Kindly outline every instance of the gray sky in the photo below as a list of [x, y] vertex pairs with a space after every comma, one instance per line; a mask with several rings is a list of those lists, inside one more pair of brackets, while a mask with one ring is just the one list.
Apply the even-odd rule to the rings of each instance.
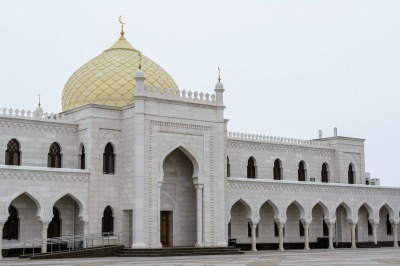
[[399, 100], [400, 92], [400, 1], [379, 0], [373, 1], [365, 0], [265, 1], [214, 1], [155, 0], [137, 1], [83, 1], [79, 0], [57, 1], [9, 1], [1, 0], [0, 17], [0, 107], [34, 110], [37, 105], [37, 93], [42, 94], [42, 106], [46, 112], [60, 112], [62, 90], [69, 77], [82, 65], [108, 48], [118, 39], [120, 28], [118, 18], [121, 14], [126, 23], [125, 36], [132, 45], [167, 70], [181, 89], [213, 92], [219, 65], [222, 69], [222, 81], [225, 87], [226, 118], [230, 119], [228, 130], [234, 131], [308, 139], [316, 138], [321, 128], [325, 137], [333, 135], [333, 127], [338, 127], [338, 135], [366, 138], [366, 170], [371, 172], [372, 177], [381, 178], [381, 185], [400, 186], [400, 148]]

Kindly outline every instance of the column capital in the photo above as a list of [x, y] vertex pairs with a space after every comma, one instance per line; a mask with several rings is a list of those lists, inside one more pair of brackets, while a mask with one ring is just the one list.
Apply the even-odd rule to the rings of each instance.
[[277, 227], [281, 227], [282, 225], [282, 229], [284, 227], [286, 223], [286, 219], [274, 219], [275, 223], [279, 226]]
[[164, 182], [159, 182], [161, 181], [157, 182], [157, 187], [160, 188], [162, 187], [163, 183]]
[[256, 222], [250, 222], [250, 224], [252, 228], [256, 228], [258, 225], [258, 221]]
[[195, 184], [195, 188], [198, 189], [203, 189], [204, 188], [204, 184]]
[[370, 219], [368, 220], [372, 226], [377, 226], [379, 223], [379, 219], [375, 220], [377, 219]]
[[311, 221], [302, 221], [302, 224], [304, 228], [309, 228], [309, 227], [311, 223]]
[[44, 220], [41, 221], [42, 225], [42, 229], [43, 228], [47, 229], [51, 221], [46, 220], [42, 221]]

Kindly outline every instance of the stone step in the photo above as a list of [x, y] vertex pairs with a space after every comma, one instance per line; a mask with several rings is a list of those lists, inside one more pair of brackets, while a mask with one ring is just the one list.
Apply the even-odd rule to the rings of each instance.
[[171, 248], [166, 248], [144, 249], [123, 249], [116, 253], [115, 256], [122, 257], [149, 257], [170, 256], [180, 256], [211, 255], [226, 255], [245, 254], [240, 249], [233, 247], [206, 247], [202, 248], [190, 247], [175, 247]]
[[358, 248], [380, 248], [381, 246], [382, 245], [376, 244], [373, 242], [359, 242], [361, 243], [357, 243], [356, 246]]

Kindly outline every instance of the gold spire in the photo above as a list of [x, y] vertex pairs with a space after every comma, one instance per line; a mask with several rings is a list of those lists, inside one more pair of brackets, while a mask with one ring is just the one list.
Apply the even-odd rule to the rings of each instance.
[[40, 98], [40, 94], [38, 94], [39, 101], [38, 104], [39, 108], [41, 105]]
[[121, 33], [120, 31], [121, 37], [120, 36], [119, 40], [125, 40], [124, 35], [124, 24], [126, 23], [122, 22], [122, 16], [120, 16], [119, 19], [119, 21], [121, 25]]
[[219, 66], [218, 69], [218, 82], [222, 81], [221, 80], [220, 72], [221, 70]]
[[141, 58], [141, 53], [139, 50], [139, 67], [137, 68], [141, 69], [141, 62], [142, 56]]

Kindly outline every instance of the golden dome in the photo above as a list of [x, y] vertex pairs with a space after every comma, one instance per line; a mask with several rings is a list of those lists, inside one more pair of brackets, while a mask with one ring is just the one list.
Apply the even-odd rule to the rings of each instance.
[[88, 104], [97, 104], [121, 107], [133, 103], [136, 89], [136, 83], [134, 77], [141, 60], [141, 68], [146, 76], [145, 85], [150, 86], [177, 89], [177, 85], [171, 76], [162, 68], [150, 59], [143, 55], [122, 37], [112, 45], [113, 46], [88, 62], [78, 69], [68, 80], [64, 88], [62, 98], [62, 105], [63, 111], [65, 111]]

